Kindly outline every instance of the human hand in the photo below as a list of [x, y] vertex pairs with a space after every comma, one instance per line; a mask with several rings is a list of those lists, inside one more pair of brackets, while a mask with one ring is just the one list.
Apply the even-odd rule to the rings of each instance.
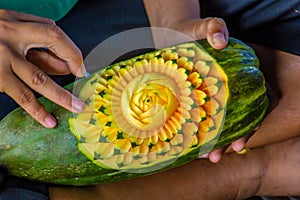
[[220, 161], [222, 157], [222, 154], [227, 150], [236, 152], [240, 152], [244, 149], [245, 145], [248, 140], [250, 136], [250, 134], [248, 134], [238, 139], [233, 142], [228, 146], [214, 150], [202, 156], [201, 158], [208, 158], [212, 163], [216, 163]]
[[[210, 44], [216, 49], [220, 49], [224, 48], [227, 44], [228, 40], [228, 31], [225, 22], [220, 18], [200, 18], [200, 6], [199, 1], [195, 0], [156, 0], [154, 4], [152, 0], [143, 0], [149, 21], [152, 27], [160, 27], [169, 29], [177, 31], [182, 33], [190, 37], [195, 40], [203, 39], [207, 39]], [[153, 34], [154, 43], [156, 43], [156, 38], [161, 36]], [[163, 40], [159, 40], [159, 42], [164, 42]], [[159, 30], [157, 34], [161, 33]]]
[[[47, 74], [51, 74], [60, 75], [72, 73], [77, 76], [83, 76], [85, 72], [82, 55], [80, 51], [75, 45], [65, 34], [52, 20], [31, 15], [5, 10], [0, 10], [0, 92], [4, 92], [12, 98], [34, 118], [46, 127], [51, 128], [55, 127], [57, 123], [54, 117], [48, 113], [42, 105], [38, 101], [34, 95], [33, 90], [48, 98], [58, 104], [73, 112], [81, 112], [84, 108], [85, 104], [72, 95], [72, 94], [55, 83]], [[44, 49], [39, 51], [34, 49]]]
[[[188, 0], [184, 1], [180, 0], [157, 0], [154, 5], [152, 0], [144, 0], [144, 4], [146, 9], [149, 20], [151, 26], [156, 27], [161, 27], [177, 31], [186, 35], [190, 37], [195, 40], [207, 39], [213, 48], [218, 49], [225, 48], [228, 42], [229, 34], [225, 22], [220, 18], [200, 18], [200, 6], [199, 1], [195, 0]], [[226, 148], [222, 148], [214, 151], [204, 156], [208, 158], [213, 162], [218, 162], [221, 158], [222, 153], [224, 152]], [[245, 137], [233, 142], [231, 146], [234, 151], [239, 151], [243, 149], [248, 136]], [[160, 33], [158, 30], [157, 37], [155, 34], [153, 35], [154, 43], [158, 43], [163, 42], [165, 38], [160, 39]]]
[[221, 49], [225, 47], [226, 47], [228, 40], [229, 35], [225, 22], [220, 18], [205, 18], [203, 19], [189, 19], [175, 23], [172, 23], [171, 27], [170, 28], [185, 34], [195, 40], [203, 39], [207, 39], [211, 46], [216, 49]]
[[246, 148], [256, 148], [284, 141], [296, 137], [300, 137], [300, 125], [299, 121], [300, 115], [300, 92], [299, 88], [300, 82], [300, 56], [256, 44], [250, 44], [255, 51], [260, 61], [260, 69], [263, 73], [267, 82], [269, 105], [269, 112], [258, 129], [256, 131], [247, 141]]
[[[228, 31], [225, 23], [222, 19], [218, 18], [206, 18], [204, 19], [191, 19], [183, 21], [173, 24], [173, 29], [181, 32], [191, 37], [196, 40], [201, 39], [207, 39], [213, 48], [217, 49], [221, 49], [227, 46], [228, 39]], [[216, 163], [220, 161], [222, 155], [228, 147], [224, 147], [213, 151], [203, 156], [203, 158], [209, 158], [210, 162]], [[233, 151], [238, 152], [242, 151], [250, 135], [247, 135], [233, 142], [229, 147]]]

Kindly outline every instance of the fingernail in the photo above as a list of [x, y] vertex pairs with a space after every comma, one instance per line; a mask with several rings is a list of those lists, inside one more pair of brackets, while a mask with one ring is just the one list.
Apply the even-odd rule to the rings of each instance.
[[210, 156], [209, 155], [209, 160], [214, 163], [216, 163], [220, 161], [221, 157], [221, 155], [213, 154]]
[[215, 33], [213, 36], [213, 40], [214, 44], [222, 44], [226, 43], [226, 42], [224, 34], [219, 32], [220, 33]]
[[201, 156], [199, 156], [200, 160], [202, 158], [208, 158], [208, 153], [205, 154]]
[[48, 116], [47, 118], [46, 116], [45, 122], [47, 126], [47, 127], [51, 128], [55, 127], [57, 123], [53, 116]]
[[245, 144], [242, 144], [232, 143], [232, 149], [237, 152], [241, 151], [242, 149], [243, 151], [244, 145]]
[[74, 97], [72, 101], [72, 105], [73, 111], [74, 112], [78, 113], [83, 111], [86, 105], [85, 103], [78, 99]]
[[84, 64], [83, 63], [81, 67], [80, 67], [78, 76], [83, 77], [86, 75], [86, 69]]

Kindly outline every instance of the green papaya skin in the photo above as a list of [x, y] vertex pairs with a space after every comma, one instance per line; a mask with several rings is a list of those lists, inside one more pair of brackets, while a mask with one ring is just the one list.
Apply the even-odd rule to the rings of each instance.
[[[17, 108], [0, 121], [0, 165], [7, 168], [10, 174], [29, 179], [42, 182], [64, 185], [73, 185], [77, 186], [88, 185], [92, 185], [129, 179], [146, 175], [150, 173], [133, 173], [121, 171], [113, 169], [105, 169], [98, 166], [93, 163], [77, 149], [78, 140], [70, 133], [68, 122], [68, 118], [74, 117], [72, 113], [43, 97], [39, 99], [46, 109], [56, 117], [59, 122], [57, 127], [53, 129], [49, 129], [45, 128], [32, 118], [21, 108]], [[250, 47], [238, 40], [230, 38], [228, 46], [221, 50], [216, 50], [211, 47], [206, 40], [198, 41], [210, 55], [216, 59], [218, 64], [222, 67], [228, 78], [229, 98], [227, 104], [225, 122], [220, 136], [213, 149], [216, 149], [226, 145], [248, 133], [252, 132], [262, 121], [267, 112], [268, 106], [268, 102], [263, 74], [258, 69], [259, 62], [254, 52]], [[199, 155], [199, 148], [197, 148], [168, 165], [151, 172], [152, 173], [164, 170], [178, 166], [197, 158]], [[72, 84], [66, 87], [71, 90]]]

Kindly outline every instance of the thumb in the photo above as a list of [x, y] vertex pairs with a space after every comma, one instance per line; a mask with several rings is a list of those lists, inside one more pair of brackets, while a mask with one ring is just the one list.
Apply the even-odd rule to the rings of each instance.
[[221, 49], [227, 46], [229, 36], [226, 24], [225, 23], [221, 18], [206, 18], [197, 21], [194, 27], [194, 35], [195, 35], [197, 39], [207, 39], [211, 46], [216, 49]]

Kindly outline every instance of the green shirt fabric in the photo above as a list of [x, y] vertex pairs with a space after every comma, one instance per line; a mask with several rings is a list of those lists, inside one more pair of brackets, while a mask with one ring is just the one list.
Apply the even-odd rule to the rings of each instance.
[[57, 21], [64, 17], [71, 9], [76, 3], [79, 0], [0, 0], [0, 9], [7, 9], [16, 11], [35, 15], [52, 19], [52, 20]]

